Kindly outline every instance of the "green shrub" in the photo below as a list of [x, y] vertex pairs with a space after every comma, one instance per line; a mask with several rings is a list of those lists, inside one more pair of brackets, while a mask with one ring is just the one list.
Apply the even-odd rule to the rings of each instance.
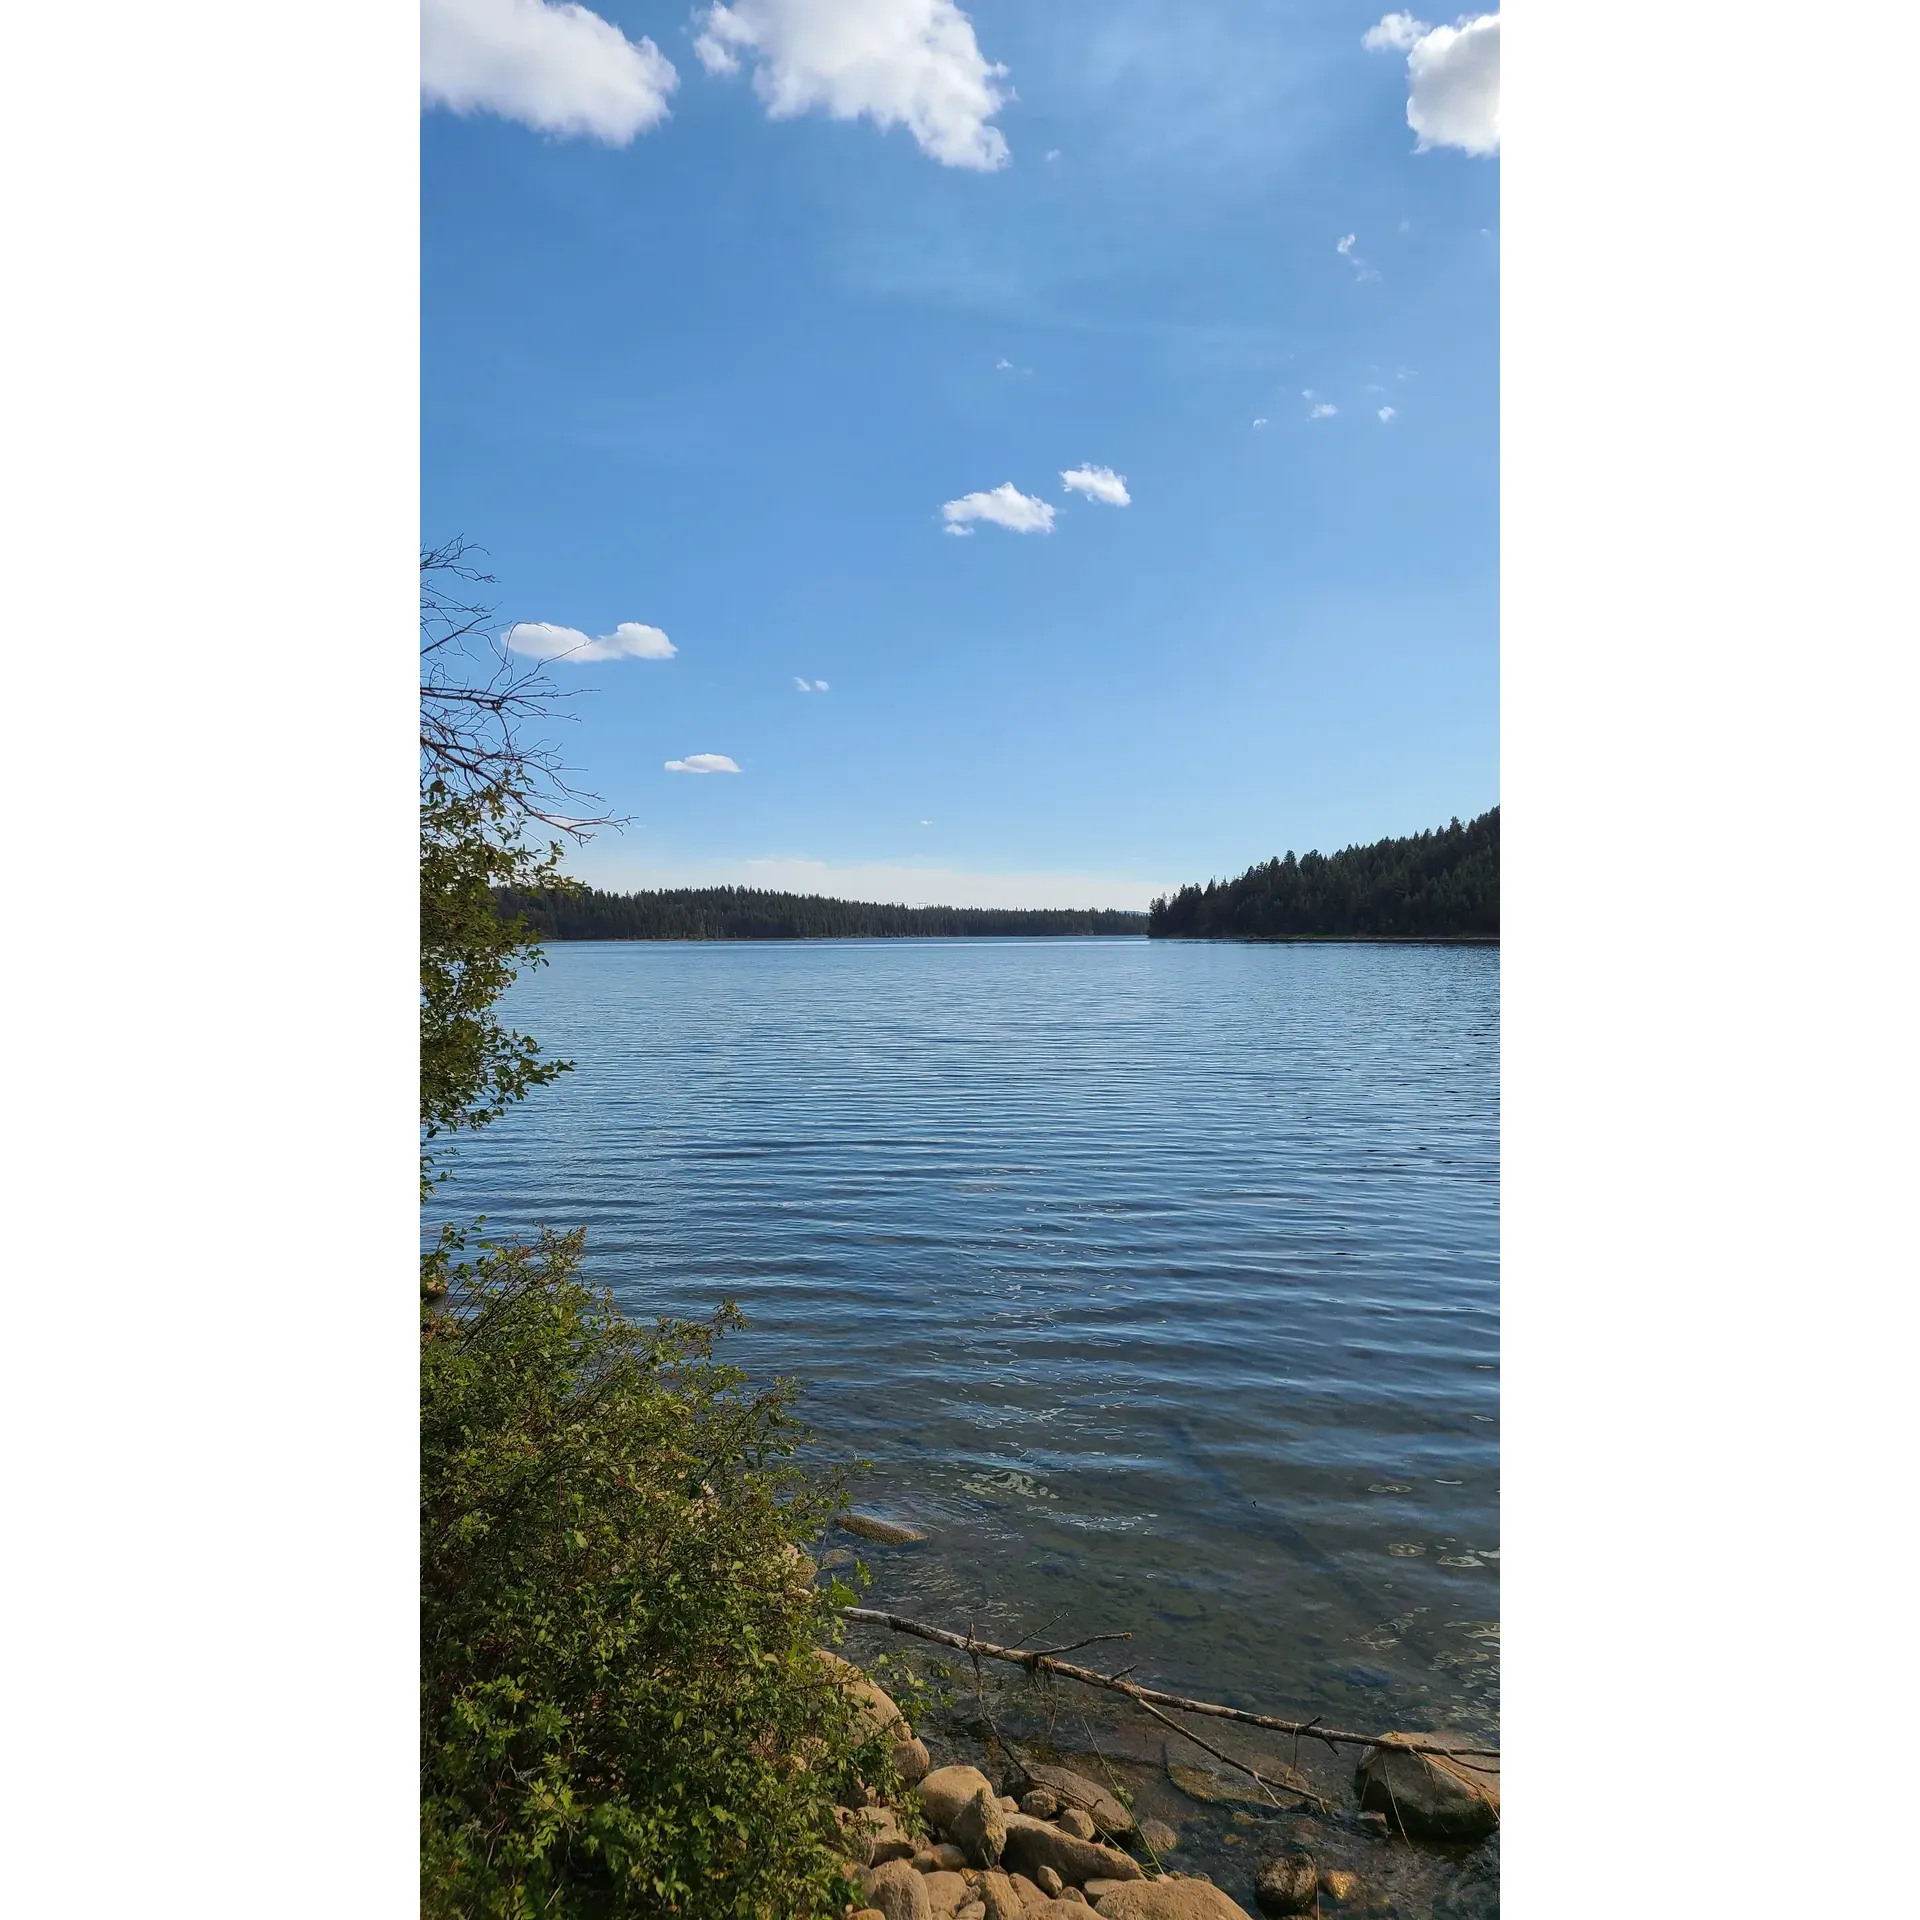
[[797, 1469], [790, 1387], [750, 1394], [739, 1371], [714, 1361], [715, 1339], [741, 1320], [730, 1304], [709, 1323], [632, 1324], [578, 1278], [581, 1235], [464, 1256], [453, 1239], [428, 1258], [422, 1365], [423, 1910], [428, 1916], [657, 1915], [772, 1920], [845, 1912], [833, 1811], [867, 1780], [886, 1794], [897, 1785], [881, 1742], [862, 1742], [849, 1703], [812, 1658], [852, 1593], [838, 1583], [821, 1594], [800, 1551], [842, 1502], [838, 1481], [819, 1484]]

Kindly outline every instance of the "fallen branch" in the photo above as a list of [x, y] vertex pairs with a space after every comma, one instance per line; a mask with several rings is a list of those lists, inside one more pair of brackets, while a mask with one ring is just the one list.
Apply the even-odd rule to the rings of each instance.
[[1333, 1746], [1382, 1747], [1440, 1757], [1498, 1759], [1498, 1749], [1443, 1745], [1408, 1736], [1372, 1734], [1327, 1727], [1318, 1721], [1298, 1722], [1180, 1696], [1060, 1660], [1047, 1653], [1000, 1646], [875, 1609], [849, 1607], [842, 1616], [849, 1621], [878, 1626], [963, 1652], [973, 1658], [988, 1657], [1020, 1665], [1030, 1671], [1048, 1671], [1149, 1704], [1154, 1703], [1188, 1713], [1220, 1718], [1283, 1733], [1308, 1736]]

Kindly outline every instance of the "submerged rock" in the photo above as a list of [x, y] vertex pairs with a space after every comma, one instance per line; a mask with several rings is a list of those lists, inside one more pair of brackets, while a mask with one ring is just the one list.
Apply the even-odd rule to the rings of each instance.
[[[1259, 1809], [1271, 1813], [1276, 1802], [1247, 1776], [1230, 1777], [1206, 1768], [1174, 1760], [1171, 1742], [1164, 1750], [1164, 1768], [1170, 1782], [1188, 1797], [1206, 1804]], [[1309, 1781], [1296, 1769], [1279, 1761], [1260, 1761], [1260, 1772], [1277, 1787], [1303, 1793], [1310, 1790]]]
[[837, 1523], [843, 1530], [876, 1543], [891, 1545], [908, 1545], [922, 1543], [929, 1537], [926, 1531], [908, 1524], [888, 1520], [878, 1516], [855, 1512], [840, 1516]]
[[1312, 1913], [1316, 1907], [1318, 1892], [1318, 1871], [1312, 1855], [1302, 1849], [1290, 1849], [1262, 1863], [1256, 1876], [1255, 1899], [1262, 1913], [1269, 1916], [1285, 1916]]
[[1382, 1744], [1369, 1749], [1356, 1770], [1355, 1787], [1363, 1809], [1385, 1815], [1389, 1823], [1412, 1838], [1463, 1843], [1477, 1841], [1492, 1833], [1499, 1825], [1499, 1769], [1497, 1760], [1445, 1757], [1407, 1752], [1396, 1746], [1398, 1741], [1415, 1740], [1464, 1746], [1477, 1744], [1461, 1734], [1444, 1732], [1387, 1734]]

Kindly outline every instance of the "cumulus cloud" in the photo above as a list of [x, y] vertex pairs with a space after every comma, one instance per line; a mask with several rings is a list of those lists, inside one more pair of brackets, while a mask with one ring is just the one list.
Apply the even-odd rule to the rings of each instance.
[[684, 759], [670, 759], [664, 763], [664, 770], [671, 772], [697, 774], [738, 774], [742, 770], [731, 757], [722, 754], [702, 753], [688, 756]]
[[649, 37], [630, 42], [619, 29], [584, 6], [533, 0], [422, 0], [421, 68], [423, 101], [462, 113], [489, 112], [554, 135], [590, 138], [621, 147], [665, 118], [679, 76]]
[[623, 621], [612, 633], [594, 638], [579, 630], [548, 623], [521, 623], [510, 628], [504, 639], [509, 650], [525, 657], [544, 660], [560, 658], [583, 662], [622, 659], [660, 660], [673, 658], [678, 651], [666, 634], [655, 626]]
[[1454, 25], [1434, 27], [1405, 13], [1390, 13], [1363, 35], [1362, 45], [1372, 51], [1405, 51], [1408, 71], [1407, 122], [1416, 134], [1416, 150], [1449, 146], [1473, 155], [1492, 156], [1499, 151], [1499, 13], [1460, 18]]
[[1090, 499], [1114, 506], [1124, 507], [1130, 504], [1130, 496], [1124, 478], [1106, 467], [1088, 465], [1061, 472], [1061, 478], [1065, 489], [1078, 492]]
[[1338, 410], [1336, 406], [1330, 403], [1314, 403], [1310, 408], [1308, 418], [1312, 420], [1334, 417]]
[[823, 679], [809, 680], [803, 677], [795, 676], [794, 683], [797, 690], [802, 693], [825, 692], [829, 690], [829, 683]]
[[1056, 509], [1044, 500], [1023, 494], [1009, 481], [989, 491], [977, 491], [945, 503], [941, 509], [947, 533], [966, 537], [973, 532], [972, 522], [984, 521], [1015, 532], [1052, 532]]
[[1396, 409], [1390, 405], [1384, 405], [1377, 410], [1377, 417], [1382, 424], [1391, 423], [1397, 416]]
[[732, 75], [751, 61], [754, 88], [772, 118], [788, 118], [820, 110], [839, 120], [866, 116], [884, 129], [905, 125], [924, 153], [945, 165], [987, 171], [1005, 166], [1009, 157], [1005, 137], [989, 121], [1010, 96], [998, 84], [1007, 70], [982, 56], [969, 18], [953, 0], [735, 0], [711, 6], [700, 16], [694, 52], [712, 75]]

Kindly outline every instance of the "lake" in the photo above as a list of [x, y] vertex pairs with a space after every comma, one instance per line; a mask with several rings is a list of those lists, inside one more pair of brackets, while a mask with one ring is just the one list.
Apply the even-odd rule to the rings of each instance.
[[[1496, 1743], [1498, 1663], [1498, 948], [1046, 940], [562, 945], [510, 995], [508, 1016], [577, 1070], [464, 1144], [434, 1214], [486, 1214], [490, 1233], [585, 1226], [589, 1272], [636, 1315], [698, 1315], [732, 1295], [754, 1323], [730, 1344], [737, 1363], [805, 1382], [804, 1409], [824, 1451], [873, 1461], [859, 1504], [927, 1529], [927, 1544], [896, 1551], [845, 1540], [876, 1576], [865, 1603], [1029, 1646], [1125, 1629], [1138, 1678], [1187, 1694], [1360, 1729], [1445, 1726]], [[1146, 1763], [1148, 1749], [1106, 1716], [1102, 1738]]]

